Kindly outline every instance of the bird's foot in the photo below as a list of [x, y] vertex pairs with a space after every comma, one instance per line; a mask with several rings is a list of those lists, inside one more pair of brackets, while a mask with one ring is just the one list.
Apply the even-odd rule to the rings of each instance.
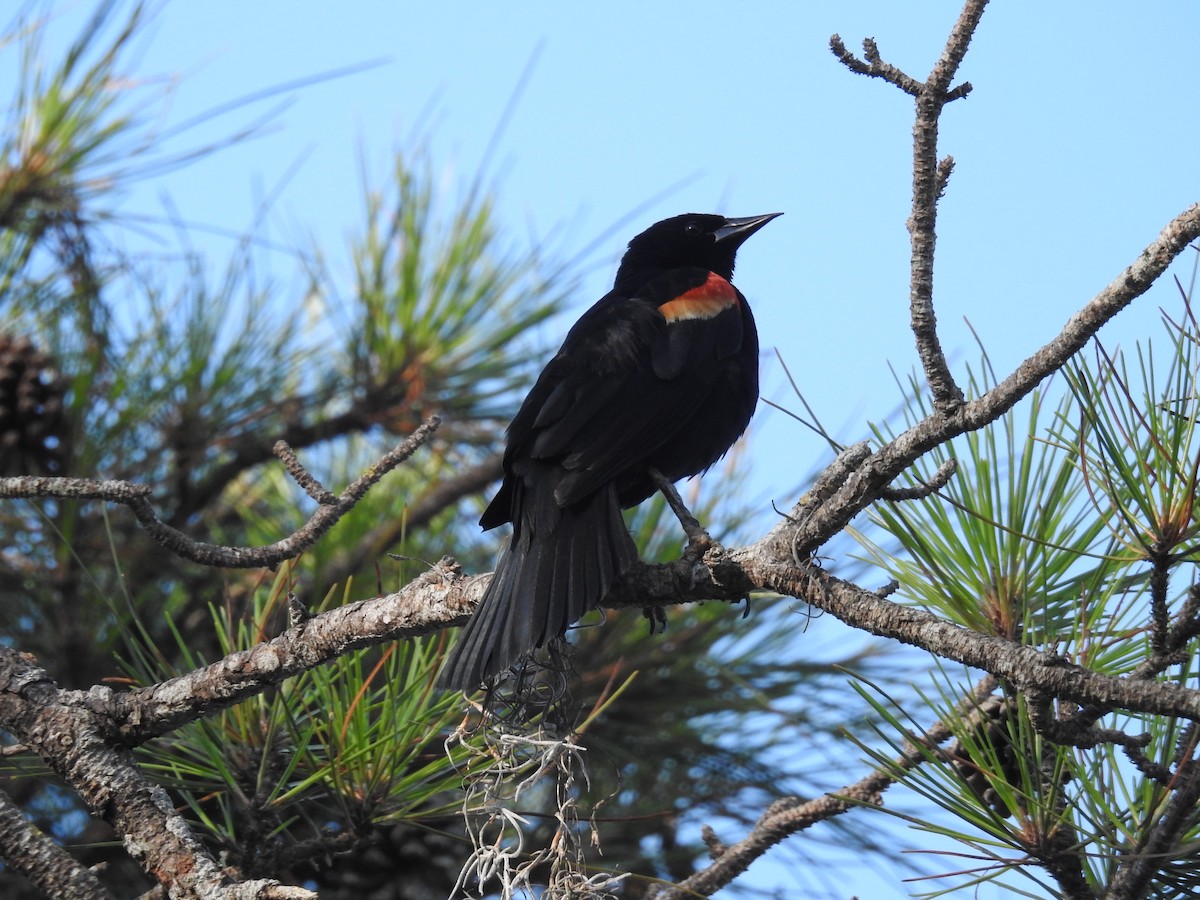
[[667, 625], [667, 619], [665, 608], [661, 606], [653, 606], [649, 605], [642, 608], [642, 615], [649, 621], [650, 635], [655, 635], [656, 633], [665, 632]]
[[689, 510], [673, 484], [659, 471], [652, 467], [647, 467], [647, 474], [662, 493], [668, 504], [677, 517], [688, 539], [688, 545], [685, 555], [694, 559], [699, 559], [717, 543]]

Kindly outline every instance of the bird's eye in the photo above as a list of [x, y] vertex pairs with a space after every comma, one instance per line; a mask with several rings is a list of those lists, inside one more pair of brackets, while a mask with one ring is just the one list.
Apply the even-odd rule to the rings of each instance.
[[696, 237], [702, 234], [703, 229], [699, 222], [692, 221], [687, 223], [684, 228], [685, 234], [689, 237]]

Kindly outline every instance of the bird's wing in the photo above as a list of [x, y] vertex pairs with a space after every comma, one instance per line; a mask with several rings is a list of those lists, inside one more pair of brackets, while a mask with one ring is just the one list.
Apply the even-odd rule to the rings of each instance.
[[703, 415], [702, 407], [720, 373], [719, 361], [737, 352], [743, 340], [739, 295], [732, 288], [718, 297], [692, 291], [674, 291], [661, 303], [648, 302], [642, 297], [620, 300], [606, 297], [582, 319], [545, 371], [513, 425], [511, 449], [515, 456], [557, 461], [566, 471], [554, 495], [561, 506], [576, 502], [628, 471], [639, 467], [645, 458], [670, 439], [695, 415]]

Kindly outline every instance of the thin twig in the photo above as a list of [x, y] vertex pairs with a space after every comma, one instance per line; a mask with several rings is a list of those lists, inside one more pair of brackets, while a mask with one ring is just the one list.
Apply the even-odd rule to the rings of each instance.
[[937, 201], [942, 198], [954, 169], [954, 160], [952, 156], [946, 156], [939, 162], [936, 175], [935, 188]]
[[[941, 56], [917, 96], [913, 138], [913, 179], [912, 212], [908, 222], [911, 246], [910, 319], [921, 363], [937, 409], [950, 413], [964, 401], [964, 395], [951, 374], [937, 331], [937, 321], [933, 303], [937, 205], [946, 185], [952, 161], [944, 166], [938, 162], [938, 143], [940, 116], [945, 105], [952, 100], [950, 85], [965, 54], [986, 5], [986, 0], [968, 0], [951, 32]], [[966, 96], [970, 85], [961, 85], [955, 96]]]
[[337, 497], [320, 483], [313, 474], [302, 465], [292, 448], [284, 440], [279, 440], [274, 444], [273, 451], [283, 464], [287, 472], [308, 495], [320, 505], [331, 505], [336, 503]]
[[830, 49], [837, 58], [853, 72], [871, 77], [879, 78], [893, 84], [912, 96], [917, 96], [921, 88], [921, 83], [892, 65], [882, 61], [876, 44], [873, 38], [866, 38], [863, 42], [865, 60], [860, 59], [848, 50], [840, 36], [835, 34], [830, 37]]
[[873, 38], [864, 38], [864, 61], [854, 57], [836, 33], [830, 40], [831, 50], [840, 61], [854, 72], [884, 79], [916, 99], [916, 116], [913, 132], [913, 189], [912, 212], [908, 222], [911, 244], [910, 316], [918, 351], [936, 409], [950, 414], [964, 402], [964, 395], [951, 374], [937, 331], [937, 323], [933, 303], [933, 281], [937, 204], [945, 189], [953, 166], [953, 159], [948, 157], [939, 163], [936, 155], [940, 114], [946, 104], [967, 95], [971, 89], [969, 82], [949, 88], [982, 16], [987, 0], [967, 0], [941, 55], [926, 81], [922, 83], [883, 60]]
[[943, 463], [929, 480], [914, 486], [906, 488], [885, 488], [880, 494], [880, 499], [895, 502], [922, 499], [936, 492], [946, 485], [957, 470], [957, 461], [953, 458], [949, 458]]

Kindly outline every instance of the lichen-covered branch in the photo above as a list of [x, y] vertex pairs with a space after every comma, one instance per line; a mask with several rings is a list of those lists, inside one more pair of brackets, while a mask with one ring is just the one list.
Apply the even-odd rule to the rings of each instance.
[[400, 592], [336, 608], [297, 623], [275, 638], [168, 681], [127, 692], [115, 692], [101, 686], [86, 692], [75, 692], [71, 702], [83, 705], [108, 719], [109, 731], [128, 744], [137, 744], [245, 700], [290, 677], [301, 674], [349, 652], [386, 641], [420, 636], [466, 620], [469, 611], [482, 596], [489, 576], [463, 577], [454, 561], [446, 559], [411, 582]]
[[9, 648], [0, 647], [0, 724], [71, 786], [94, 814], [113, 826], [132, 858], [165, 887], [174, 900], [264, 900], [286, 896], [300, 898], [316, 896], [300, 888], [285, 888], [272, 880], [238, 881], [230, 876], [199, 842], [164, 790], [150, 782], [136, 764], [128, 747], [107, 732], [107, 723], [83, 704], [67, 702], [49, 675], [28, 658]]
[[92, 871], [82, 865], [57, 843], [34, 826], [5, 792], [0, 791], [0, 857], [8, 868], [21, 873], [40, 891], [50, 897], [70, 897], [79, 900], [112, 900], [112, 896], [103, 886]]

